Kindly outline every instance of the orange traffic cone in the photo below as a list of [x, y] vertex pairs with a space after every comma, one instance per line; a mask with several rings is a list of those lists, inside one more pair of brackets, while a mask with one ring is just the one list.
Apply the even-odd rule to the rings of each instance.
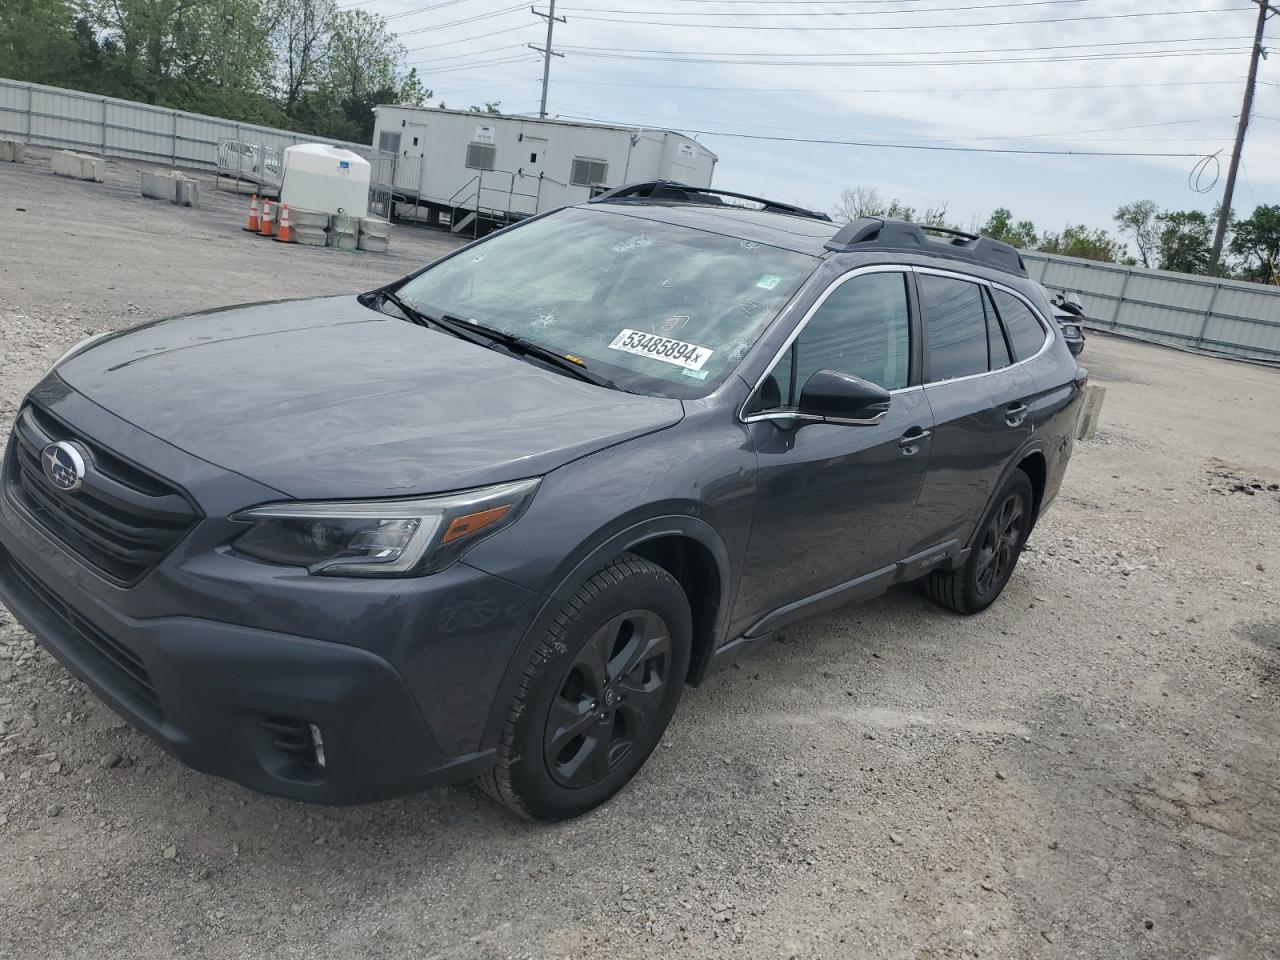
[[259, 214], [259, 205], [256, 193], [252, 195], [247, 225], [243, 229], [246, 231], [256, 233], [260, 231]]
[[281, 204], [281, 218], [279, 224], [278, 234], [274, 239], [280, 242], [290, 243], [294, 242], [291, 229], [289, 215], [289, 210], [287, 204]]
[[269, 237], [273, 236], [275, 231], [274, 214], [272, 203], [268, 200], [263, 200], [261, 224], [259, 232], [259, 236]]

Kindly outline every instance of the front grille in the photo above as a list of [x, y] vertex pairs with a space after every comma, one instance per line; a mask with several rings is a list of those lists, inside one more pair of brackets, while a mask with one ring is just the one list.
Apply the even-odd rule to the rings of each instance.
[[39, 604], [65, 627], [65, 639], [113, 674], [133, 696], [138, 706], [154, 718], [160, 717], [159, 701], [149, 674], [141, 658], [124, 644], [114, 639], [76, 612], [29, 570], [9, 554], [6, 563], [14, 580]]
[[[5, 481], [10, 496], [30, 513], [41, 527], [105, 577], [125, 586], [134, 583], [168, 552], [196, 521], [198, 514], [188, 501], [170, 485], [140, 470], [92, 440], [86, 440], [39, 407], [28, 404], [20, 413], [15, 424]], [[70, 441], [85, 454], [86, 475], [80, 488], [70, 492], [58, 488], [45, 475], [40, 454], [51, 442]]]

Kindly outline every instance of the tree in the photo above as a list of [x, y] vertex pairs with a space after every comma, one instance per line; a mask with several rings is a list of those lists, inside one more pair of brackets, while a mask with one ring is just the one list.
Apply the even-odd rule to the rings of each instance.
[[1151, 267], [1151, 255], [1156, 249], [1160, 229], [1157, 223], [1159, 208], [1152, 200], [1140, 200], [1120, 206], [1114, 215], [1114, 219], [1118, 225], [1122, 234], [1128, 235], [1133, 239], [1143, 266]]
[[1202, 211], [1166, 211], [1156, 216], [1160, 228], [1157, 245], [1160, 269], [1185, 273], [1202, 274], [1208, 271], [1214, 222]]
[[1001, 207], [993, 211], [987, 221], [978, 228], [977, 232], [1009, 244], [1017, 248], [1033, 248], [1037, 245], [1038, 236], [1033, 223], [1028, 220], [1014, 222], [1012, 213], [1009, 209]]
[[280, 0], [280, 9], [273, 39], [280, 61], [280, 96], [285, 112], [291, 111], [306, 89], [312, 89], [318, 81], [328, 55], [333, 19], [337, 12], [335, 0]]
[[1105, 230], [1099, 229], [1090, 230], [1086, 225], [1067, 225], [1060, 234], [1046, 234], [1039, 240], [1038, 249], [1045, 252], [1104, 262], [1116, 262], [1123, 250], [1122, 244], [1109, 236]]
[[928, 226], [945, 226], [947, 204], [936, 207], [927, 207], [919, 211], [895, 198], [886, 202], [874, 188], [855, 187], [844, 190], [831, 212], [838, 221], [849, 222], [865, 217], [875, 217], [908, 221]]
[[1259, 205], [1249, 218], [1236, 222], [1230, 246], [1231, 252], [1246, 259], [1243, 265], [1245, 278], [1264, 282], [1277, 282], [1280, 265], [1280, 205]]

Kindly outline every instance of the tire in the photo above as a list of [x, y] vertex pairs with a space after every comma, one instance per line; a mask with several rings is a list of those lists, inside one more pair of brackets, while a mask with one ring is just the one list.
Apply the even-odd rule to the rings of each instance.
[[935, 603], [962, 614], [974, 614], [986, 609], [998, 598], [1011, 576], [1031, 528], [1034, 497], [1032, 485], [1027, 474], [1018, 468], [1003, 485], [980, 525], [966, 563], [959, 569], [932, 572], [923, 582], [925, 592]]
[[528, 661], [501, 730], [494, 769], [478, 781], [482, 789], [521, 818], [550, 822], [576, 817], [602, 804], [630, 781], [659, 742], [675, 710], [687, 675], [692, 639], [689, 602], [677, 581], [660, 566], [626, 553], [593, 576], [565, 603]]

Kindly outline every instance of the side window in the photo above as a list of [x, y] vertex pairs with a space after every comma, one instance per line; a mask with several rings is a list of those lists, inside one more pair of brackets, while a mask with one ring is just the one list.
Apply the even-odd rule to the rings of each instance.
[[996, 370], [1001, 369], [1012, 364], [1012, 359], [999, 317], [991, 301], [989, 290], [984, 290], [983, 299], [986, 316], [989, 363], [989, 370]]
[[856, 376], [891, 390], [907, 386], [911, 338], [905, 273], [885, 272], [860, 275], [843, 283], [832, 292], [763, 382], [755, 409], [796, 406], [805, 381], [818, 370], [831, 369]]
[[927, 331], [929, 380], [935, 382], [986, 372], [988, 368], [988, 344], [981, 285], [972, 282], [928, 274], [919, 274], [921, 304]]
[[1045, 330], [1028, 307], [1019, 298], [1000, 290], [995, 290], [994, 294], [998, 308], [1011, 342], [1015, 356], [1020, 360], [1024, 360], [1036, 354], [1043, 347], [1046, 337]]

